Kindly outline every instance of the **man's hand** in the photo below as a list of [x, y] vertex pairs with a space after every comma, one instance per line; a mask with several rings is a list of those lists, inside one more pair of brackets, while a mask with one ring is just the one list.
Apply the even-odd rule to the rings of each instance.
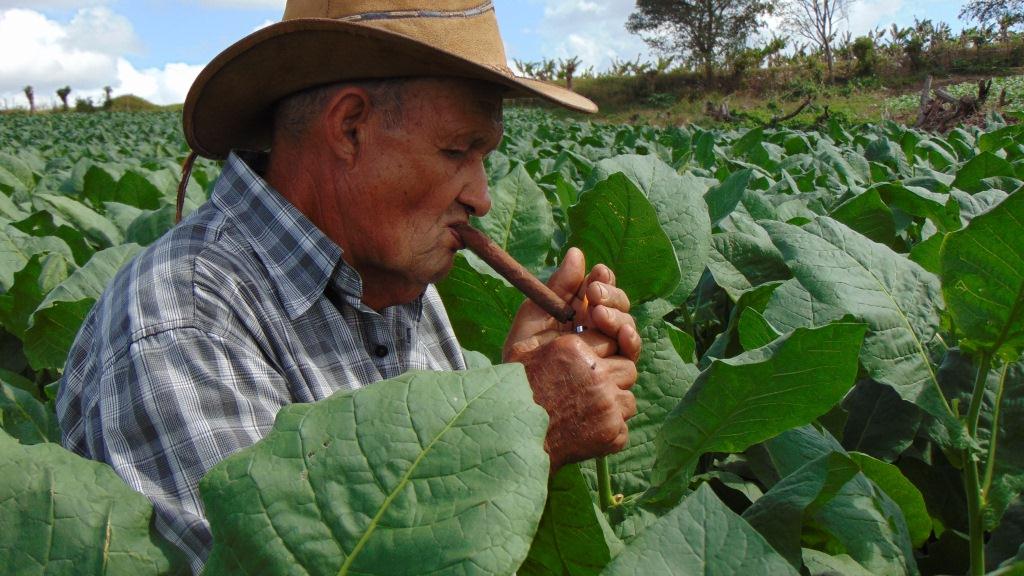
[[606, 266], [597, 265], [586, 278], [583, 253], [573, 247], [547, 285], [576, 309], [575, 323], [587, 328], [581, 335], [574, 334], [530, 301], [525, 302], [517, 314], [503, 351], [505, 362], [523, 362], [537, 403], [547, 410], [550, 419], [545, 446], [551, 460], [552, 474], [563, 465], [615, 452], [624, 448], [629, 440], [626, 420], [636, 414], [635, 399], [629, 390], [638, 378], [635, 363], [639, 356], [641, 341], [632, 318], [628, 313], [630, 303], [625, 293], [615, 286], [614, 274]]

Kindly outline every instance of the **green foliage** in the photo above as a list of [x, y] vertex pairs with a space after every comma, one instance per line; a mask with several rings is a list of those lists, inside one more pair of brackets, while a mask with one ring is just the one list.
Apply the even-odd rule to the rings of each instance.
[[853, 42], [852, 49], [853, 54], [856, 59], [856, 75], [862, 77], [873, 75], [877, 64], [877, 59], [874, 40], [868, 36], [860, 36]]
[[182, 554], [159, 536], [152, 524], [153, 508], [147, 498], [133, 491], [105, 464], [88, 461], [68, 452], [56, 444], [46, 443], [31, 446], [20, 444], [0, 430], [0, 523], [4, 528], [0, 541], [0, 554], [4, 559], [0, 572], [7, 574], [101, 574], [133, 576], [143, 574], [188, 574], [190, 569]]
[[533, 399], [521, 365], [509, 365], [461, 373], [412, 373], [354, 392], [342, 392], [316, 404], [295, 404], [280, 410], [273, 429], [263, 441], [224, 460], [208, 473], [200, 485], [215, 543], [206, 567], [210, 573], [286, 573], [297, 568], [331, 574], [466, 572], [509, 574], [524, 561], [546, 500], [548, 460], [542, 446], [548, 417]]
[[[633, 312], [643, 343], [628, 447], [606, 459], [608, 473], [590, 463], [569, 466], [549, 480], [541, 442], [546, 422], [517, 367], [503, 366], [456, 374], [412, 374], [316, 404], [286, 407], [268, 438], [221, 463], [201, 484], [216, 540], [209, 571], [372, 573], [468, 572], [537, 574], [702, 573], [906, 574], [966, 571], [983, 559], [991, 571], [1019, 559], [1024, 530], [1019, 497], [1024, 486], [1024, 362], [1021, 345], [1021, 191], [1024, 169], [1021, 129], [993, 117], [991, 126], [958, 128], [943, 138], [890, 123], [850, 128], [833, 120], [817, 131], [770, 128], [732, 131], [591, 124], [513, 108], [507, 112], [505, 141], [487, 160], [494, 210], [474, 223], [540, 276], [549, 274], [571, 244], [585, 247], [589, 264], [609, 263], [633, 299]], [[152, 574], [183, 569], [180, 560], [150, 528], [151, 507], [105, 468], [59, 450], [49, 385], [59, 377], [67, 347], [92, 304], [119, 267], [170, 227], [178, 166], [186, 151], [175, 113], [120, 114], [0, 116], [0, 371], [0, 425], [3, 474], [0, 541], [12, 572], [39, 571], [102, 572]], [[475, 256], [459, 254], [447, 279], [438, 286], [460, 340], [474, 366], [500, 363], [503, 339], [523, 297]], [[185, 205], [197, 207], [219, 169], [200, 161]], [[594, 488], [606, 482], [625, 499], [603, 511], [595, 505]], [[63, 564], [39, 564], [51, 533]], [[106, 513], [113, 514], [108, 550], [129, 553], [102, 555]], [[47, 521], [50, 503], [63, 512], [61, 523]]]
[[641, 0], [636, 4], [636, 10], [629, 18], [626, 27], [632, 33], [643, 34], [646, 42], [666, 55], [683, 57], [698, 63], [705, 70], [705, 79], [710, 80], [714, 67], [722, 61], [727, 54], [734, 52], [745, 43], [761, 26], [761, 16], [771, 11], [770, 3], [754, 0], [697, 2], [687, 1]]

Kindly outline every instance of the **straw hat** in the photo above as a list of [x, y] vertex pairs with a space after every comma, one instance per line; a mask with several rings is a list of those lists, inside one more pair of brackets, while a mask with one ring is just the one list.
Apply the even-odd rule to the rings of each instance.
[[341, 81], [404, 77], [443, 76], [486, 80], [509, 88], [508, 97], [540, 97], [573, 110], [596, 113], [597, 107], [591, 100], [563, 88], [536, 80], [515, 76], [508, 67], [492, 0], [288, 0], [282, 21], [251, 34], [220, 53], [199, 75], [186, 98], [183, 116], [185, 137], [196, 154], [214, 159], [224, 159], [232, 148], [265, 149], [270, 143], [273, 104], [283, 97], [305, 89]]

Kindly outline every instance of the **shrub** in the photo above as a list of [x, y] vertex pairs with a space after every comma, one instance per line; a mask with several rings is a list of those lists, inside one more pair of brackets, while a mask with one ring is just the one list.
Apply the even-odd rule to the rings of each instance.
[[873, 74], [878, 63], [878, 58], [875, 49], [875, 42], [871, 37], [865, 36], [861, 36], [856, 38], [853, 44], [852, 49], [857, 62], [855, 70], [857, 76], [869, 76]]

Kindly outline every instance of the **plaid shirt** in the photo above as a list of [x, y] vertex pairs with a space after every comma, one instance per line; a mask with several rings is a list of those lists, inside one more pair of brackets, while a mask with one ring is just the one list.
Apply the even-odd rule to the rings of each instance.
[[70, 352], [56, 404], [65, 446], [80, 455], [109, 463], [130, 486], [148, 496], [155, 504], [157, 529], [190, 556], [193, 570], [199, 573], [211, 546], [211, 535], [196, 485], [206, 472], [225, 457], [260, 440], [270, 429], [278, 410], [289, 403], [318, 401], [341, 389], [351, 390], [413, 370], [459, 370], [466, 365], [437, 291], [432, 286], [415, 302], [375, 312], [361, 302], [362, 286], [358, 274], [341, 259], [342, 250], [258, 176], [264, 156], [230, 156], [207, 204], [121, 270], [88, 316]]

